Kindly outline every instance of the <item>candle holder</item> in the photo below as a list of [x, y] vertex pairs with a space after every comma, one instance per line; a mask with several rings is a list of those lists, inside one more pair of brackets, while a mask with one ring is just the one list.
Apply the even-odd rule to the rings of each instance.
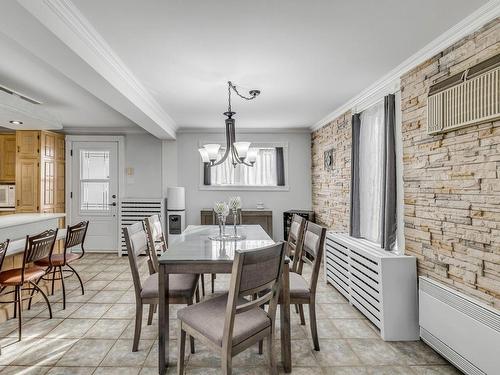
[[218, 241], [222, 241], [228, 238], [228, 235], [226, 235], [225, 230], [226, 218], [229, 213], [229, 206], [224, 202], [216, 202], [214, 206], [214, 211], [216, 215], [218, 223], [219, 229], [219, 235], [209, 236], [209, 239]]

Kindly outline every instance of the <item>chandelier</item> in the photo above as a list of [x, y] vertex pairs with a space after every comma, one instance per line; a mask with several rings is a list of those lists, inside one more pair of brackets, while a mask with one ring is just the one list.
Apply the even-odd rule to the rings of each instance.
[[211, 167], [221, 164], [229, 157], [234, 167], [238, 164], [242, 164], [253, 167], [255, 163], [257, 155], [257, 149], [250, 148], [251, 142], [236, 142], [235, 133], [235, 119], [232, 118], [236, 113], [232, 111], [231, 104], [231, 91], [233, 91], [241, 98], [248, 100], [253, 100], [260, 94], [260, 90], [250, 90], [248, 94], [249, 96], [242, 95], [238, 90], [236, 86], [230, 81], [228, 83], [228, 111], [223, 113], [227, 117], [225, 121], [226, 127], [226, 147], [225, 152], [221, 159], [217, 160], [221, 146], [220, 144], [205, 144], [199, 151], [203, 162], [208, 164]]

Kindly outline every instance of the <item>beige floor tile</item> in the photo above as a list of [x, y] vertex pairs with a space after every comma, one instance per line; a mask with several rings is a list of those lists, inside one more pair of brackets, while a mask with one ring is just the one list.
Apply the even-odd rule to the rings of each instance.
[[415, 374], [418, 375], [462, 375], [462, 372], [450, 365], [443, 365], [439, 366], [413, 366], [411, 367]]
[[50, 369], [50, 367], [37, 366], [9, 366], [1, 371], [0, 374], [3, 375], [42, 375], [47, 374], [47, 373]]
[[71, 347], [59, 361], [58, 360], [57, 366], [74, 366], [95, 367], [99, 365], [116, 341], [112, 340], [85, 339], [81, 339]]
[[367, 374], [370, 375], [415, 375], [411, 368], [410, 367], [400, 366], [375, 366], [373, 367], [368, 367], [367, 370]]
[[116, 280], [110, 282], [103, 290], [115, 290], [119, 291], [123, 290], [124, 291], [129, 290], [132, 286], [133, 288], [133, 282], [130, 280], [118, 280], [114, 279]]
[[115, 343], [102, 362], [100, 366], [120, 366], [141, 367], [145, 361], [154, 342], [154, 340], [145, 340], [141, 339], [139, 343], [139, 348], [137, 352], [131, 352], [132, 344], [132, 340], [128, 340], [118, 339]]
[[[143, 367], [155, 368], [156, 370], [158, 367], [158, 339], [153, 344], [149, 353], [143, 365]], [[177, 344], [177, 340], [169, 340], [169, 367], [176, 369], [177, 364], [177, 355], [178, 351]], [[187, 364], [189, 360], [190, 356], [189, 346], [186, 346], [185, 360]], [[198, 350], [198, 348], [195, 349]]]
[[80, 291], [76, 290], [67, 295], [66, 302], [69, 303], [84, 303], [91, 299], [97, 292], [96, 290], [85, 290], [85, 294], [83, 296]]
[[136, 309], [135, 304], [114, 304], [103, 316], [103, 318], [108, 319], [131, 319], [135, 318], [135, 313]]
[[[53, 318], [62, 318], [62, 319], [66, 318], [74, 312], [84, 304], [82, 303], [70, 303], [66, 302], [66, 307], [67, 308], [63, 309], [63, 304], [61, 303], [51, 303], [52, 312]], [[49, 316], [48, 309], [44, 309], [37, 317], [40, 318], [48, 318]]]
[[84, 335], [85, 338], [104, 339], [118, 339], [129, 324], [131, 320], [107, 319], [101, 319], [96, 322]]
[[[33, 338], [39, 338], [44, 336], [48, 333], [63, 321], [63, 319], [55, 318], [51, 319], [43, 318], [34, 318], [22, 325], [22, 339]], [[17, 329], [8, 335], [10, 337], [18, 337]]]
[[94, 296], [89, 300], [89, 303], [114, 303], [119, 300], [121, 296], [125, 295], [125, 291], [105, 290], [101, 290], [103, 291], [100, 291]]
[[334, 366], [358, 366], [362, 364], [346, 340], [338, 339], [320, 339], [320, 351], [318, 352], [311, 350], [316, 358], [319, 365], [323, 367]]
[[70, 318], [81, 319], [98, 319], [102, 317], [112, 306], [111, 304], [102, 304], [86, 303], [77, 310], [72, 314], [71, 313]]
[[336, 303], [332, 304], [319, 304], [325, 313], [327, 317], [332, 318], [364, 318], [359, 311], [352, 306], [348, 304], [342, 303]]
[[367, 375], [367, 371], [365, 367], [361, 367], [357, 366], [355, 367], [329, 367], [323, 368], [323, 371], [325, 375]]
[[99, 291], [105, 288], [110, 282], [109, 280], [95, 280], [93, 279], [84, 283], [84, 287], [85, 291], [89, 291], [93, 290], [95, 291]]
[[136, 375], [140, 372], [141, 368], [137, 367], [98, 367], [93, 374], [94, 375]]
[[363, 319], [333, 319], [332, 322], [338, 330], [343, 338], [377, 338], [377, 335]]
[[92, 375], [95, 369], [94, 367], [53, 367], [48, 371], [46, 375]]
[[438, 354], [427, 345], [421, 341], [409, 341], [405, 342], [392, 342], [388, 344], [398, 352], [401, 356], [405, 358], [405, 362], [410, 365], [423, 365], [442, 364], [446, 364], [446, 361]]
[[29, 365], [48, 366], [54, 366], [60, 358], [68, 352], [77, 341], [74, 339], [40, 339], [33, 342], [28, 349], [18, 356], [12, 361], [11, 365], [18, 365], [25, 366]]
[[[117, 276], [121, 274], [121, 272], [114, 272], [102, 270], [100, 272], [91, 279], [95, 281], [97, 281], [95, 280], [113, 281]], [[97, 267], [95, 266], [90, 266], [93, 267]]]
[[395, 350], [387, 343], [379, 339], [347, 339], [352, 349], [365, 365], [397, 365], [406, 363], [405, 358]]
[[80, 338], [98, 321], [95, 319], [66, 319], [60, 324], [46, 335], [47, 338]]
[[[146, 324], [147, 322], [143, 320], [143, 323], [141, 327], [141, 339], [146, 339], [155, 340], [158, 336], [158, 328], [157, 321], [153, 321], [153, 324], [149, 326]], [[120, 338], [123, 339], [133, 339], [134, 335], [135, 327], [135, 320], [132, 320], [128, 326], [122, 334]], [[174, 333], [170, 337], [174, 339], [176, 338], [177, 330], [176, 332], [177, 325], [170, 324], [173, 326], [169, 331]]]

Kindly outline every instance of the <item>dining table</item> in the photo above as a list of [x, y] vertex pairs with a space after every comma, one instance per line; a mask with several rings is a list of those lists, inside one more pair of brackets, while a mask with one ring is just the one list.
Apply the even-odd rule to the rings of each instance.
[[[271, 245], [276, 242], [264, 231], [260, 225], [237, 225], [237, 233], [241, 238], [236, 240], [229, 238], [222, 240], [211, 239], [219, 235], [219, 227], [212, 225], [190, 225], [185, 230], [168, 249], [159, 258], [159, 348], [159, 374], [163, 375], [167, 371], [169, 356], [169, 306], [168, 302], [169, 288], [169, 274], [231, 274], [235, 251], [246, 251]], [[281, 353], [284, 370], [288, 373], [292, 371], [291, 360], [291, 337], [290, 314], [289, 279], [289, 268], [287, 264], [283, 269], [280, 302]], [[233, 234], [233, 228], [227, 229], [229, 235]], [[288, 265], [290, 260], [286, 257], [285, 261]]]

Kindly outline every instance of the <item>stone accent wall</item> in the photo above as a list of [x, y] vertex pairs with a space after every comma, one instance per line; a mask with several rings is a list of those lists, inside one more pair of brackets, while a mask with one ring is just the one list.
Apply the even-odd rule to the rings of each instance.
[[426, 135], [426, 116], [427, 94], [432, 84], [500, 53], [500, 23], [497, 19], [401, 77], [401, 97], [404, 175], [405, 231], [406, 253], [417, 256], [419, 274], [429, 276], [500, 309], [500, 121], [471, 126], [441, 135]]
[[[316, 221], [330, 229], [339, 232], [349, 232], [350, 196], [351, 162], [351, 113], [347, 112], [311, 134], [312, 147], [312, 202], [316, 217]], [[333, 169], [329, 171], [325, 170], [324, 163], [324, 152], [333, 148]]]

